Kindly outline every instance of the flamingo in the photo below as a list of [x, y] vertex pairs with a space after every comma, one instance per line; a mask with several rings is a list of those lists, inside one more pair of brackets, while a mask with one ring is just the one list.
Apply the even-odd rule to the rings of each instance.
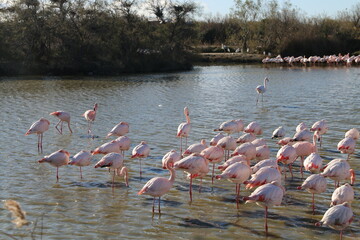
[[190, 196], [190, 203], [192, 200], [192, 179], [197, 177], [201, 177], [201, 178], [206, 175], [209, 171], [209, 169], [208, 165], [209, 161], [201, 155], [197, 153], [194, 153], [178, 161], [174, 164], [174, 169], [182, 169], [188, 173], [188, 177], [190, 180], [189, 194]]
[[170, 166], [171, 162], [167, 162], [166, 168], [170, 171], [170, 175], [169, 179], [162, 177], [155, 177], [149, 180], [138, 193], [138, 195], [149, 195], [153, 197], [153, 203], [152, 212], [154, 216], [155, 206], [155, 198], [157, 197], [159, 198], [158, 203], [158, 211], [160, 215], [161, 213], [160, 204], [160, 200], [161, 196], [168, 192], [170, 190], [174, 183], [175, 177], [175, 170]]
[[25, 136], [27, 135], [36, 133], [38, 136], [38, 152], [41, 152], [42, 154], [42, 147], [43, 133], [49, 129], [50, 122], [46, 119], [44, 118], [40, 118], [39, 120], [33, 123], [29, 129], [25, 134]]
[[236, 149], [237, 145], [236, 143], [236, 139], [230, 136], [227, 136], [219, 140], [217, 146], [223, 148], [226, 153], [225, 156], [225, 161], [229, 158], [230, 154], [230, 150], [232, 151]]
[[[294, 147], [290, 145], [283, 145], [285, 146], [281, 147], [277, 153], [277, 162], [281, 162], [286, 165], [288, 165], [288, 167], [292, 177], [293, 177], [292, 168], [292, 164], [294, 163], [298, 156]], [[286, 168], [285, 170], [285, 179], [286, 177]]]
[[82, 180], [82, 166], [86, 166], [90, 165], [91, 161], [92, 155], [90, 152], [83, 150], [79, 152], [74, 156], [73, 156], [71, 161], [67, 164], [72, 165], [74, 165], [79, 166], [80, 170], [80, 175]]
[[292, 138], [288, 137], [286, 137], [281, 139], [275, 144], [281, 145], [279, 146], [289, 145], [293, 145], [294, 143], [293, 141], [292, 143]]
[[206, 140], [204, 139], [202, 139], [200, 143], [193, 144], [191, 145], [186, 149], [182, 155], [185, 156], [187, 156], [193, 153], [200, 153], [200, 152], [208, 147], [206, 143]]
[[267, 90], [266, 85], [267, 82], [269, 82], [269, 80], [266, 76], [264, 79], [264, 85], [258, 85], [256, 88], [256, 90], [258, 94], [256, 103], [258, 103], [259, 97], [260, 93], [262, 97], [262, 103], [263, 101], [263, 95], [266, 91]]
[[350, 204], [354, 199], [354, 191], [352, 187], [349, 183], [345, 183], [345, 184], [335, 189], [332, 195], [330, 207], [333, 206], [347, 202]]
[[38, 161], [39, 163], [43, 163], [46, 162], [53, 166], [57, 168], [56, 177], [58, 183], [59, 178], [58, 171], [59, 167], [66, 165], [69, 163], [69, 159], [70, 153], [62, 149], [59, 150], [55, 152], [54, 152]]
[[342, 239], [342, 234], [344, 229], [350, 225], [353, 220], [353, 212], [349, 203], [345, 202], [344, 203], [337, 205], [336, 205], [332, 207], [327, 210], [322, 218], [319, 222], [315, 223], [315, 226], [321, 226], [324, 224], [335, 230], [340, 230], [340, 239]]
[[162, 165], [163, 169], [167, 169], [167, 168], [168, 163], [171, 168], [173, 167], [175, 162], [179, 161], [181, 159], [181, 155], [173, 149], [164, 155], [162, 159]]
[[189, 113], [188, 107], [185, 107], [184, 110], [184, 114], [186, 118], [186, 122], [181, 123], [178, 127], [177, 132], [177, 137], [180, 137], [180, 154], [182, 154], [182, 138], [185, 137], [186, 139], [186, 146], [187, 144], [187, 138], [191, 129], [191, 125]]
[[315, 133], [315, 130], [318, 134], [318, 139], [320, 142], [320, 148], [322, 144], [322, 135], [326, 133], [328, 130], [328, 126], [326, 120], [321, 120], [316, 122], [315, 122], [310, 129], [310, 131], [314, 131]]
[[306, 171], [310, 171], [312, 173], [319, 173], [321, 168], [322, 168], [322, 164], [323, 160], [320, 155], [316, 152], [315, 152], [313, 153], [312, 153], [308, 156], [305, 159], [303, 164]]
[[200, 154], [201, 155], [211, 163], [213, 164], [212, 175], [212, 185], [213, 183], [214, 175], [215, 163], [217, 163], [221, 162], [224, 157], [224, 150], [221, 146], [217, 145], [218, 146], [211, 146], [203, 150]]
[[252, 133], [246, 133], [244, 134], [238, 138], [236, 142], [242, 144], [242, 143], [251, 142], [255, 140], [256, 138], [256, 136]]
[[359, 131], [355, 128], [353, 128], [349, 130], [345, 133], [345, 138], [350, 137], [357, 141], [359, 139], [360, 135]]
[[81, 116], [84, 116], [88, 123], [88, 134], [92, 133], [91, 132], [91, 125], [95, 120], [98, 107], [98, 105], [99, 104], [95, 103], [93, 108], [94, 109], [85, 111], [85, 113]]
[[307, 129], [307, 127], [305, 123], [304, 122], [300, 122], [297, 126], [295, 131], [298, 132], [299, 132], [303, 130]]
[[356, 140], [353, 139], [355, 138], [347, 137], [338, 142], [337, 149], [342, 153], [348, 154], [347, 160], [351, 159], [350, 158], [350, 155], [354, 153], [355, 151]]
[[252, 172], [250, 167], [245, 163], [239, 162], [235, 162], [237, 163], [232, 164], [224, 170], [221, 174], [216, 176], [216, 179], [227, 179], [232, 182], [236, 184], [236, 196], [237, 208], [239, 208], [240, 187], [240, 185], [250, 177], [251, 173]]
[[213, 130], [216, 131], [222, 131], [228, 134], [229, 135], [231, 134], [240, 132], [244, 130], [244, 124], [242, 120], [240, 119], [236, 119], [238, 120], [230, 120], [222, 123], [219, 127], [219, 128]]
[[269, 159], [270, 155], [270, 149], [267, 145], [264, 145], [256, 147], [256, 159], [259, 160]]
[[124, 158], [122, 154], [113, 152], [107, 154], [100, 159], [96, 164], [94, 168], [102, 168], [106, 167], [110, 169], [108, 170], [113, 170], [112, 184], [112, 188], [114, 188], [114, 185], [115, 175], [121, 176], [124, 175], [124, 177], [125, 183], [127, 187], [129, 186], [128, 181], [128, 170], [127, 168], [123, 166]]
[[[63, 122], [67, 122], [69, 130], [72, 134], [72, 131], [70, 125], [70, 113], [62, 111], [57, 111], [49, 114], [55, 116], [59, 118], [59, 122], [57, 123], [55, 127], [60, 134], [62, 134], [62, 128]], [[58, 129], [58, 125], [61, 124], [60, 126], [60, 130]]]
[[250, 196], [242, 198], [246, 201], [246, 203], [256, 202], [256, 204], [265, 208], [265, 230], [267, 235], [268, 233], [268, 226], [267, 222], [268, 212], [268, 207], [281, 204], [285, 190], [283, 186], [278, 182], [272, 181], [274, 182], [268, 183], [257, 188], [254, 192], [250, 194]]
[[113, 141], [116, 141], [117, 142], [120, 150], [124, 157], [125, 157], [125, 151], [129, 150], [131, 145], [131, 141], [129, 137], [125, 136], [121, 136], [119, 137]]
[[140, 179], [142, 175], [141, 160], [141, 158], [147, 158], [150, 152], [150, 148], [146, 141], [141, 141], [141, 143], [139, 145], [135, 146], [133, 150], [132, 149], [132, 154], [131, 158], [139, 158], [140, 168]]
[[302, 184], [302, 185], [297, 188], [299, 190], [304, 189], [311, 193], [312, 193], [312, 206], [313, 216], [315, 213], [315, 205], [314, 194], [317, 193], [317, 194], [322, 193], [326, 191], [327, 183], [326, 179], [320, 174], [312, 174], [314, 175], [310, 175]]
[[247, 164], [248, 166], [248, 161], [245, 156], [241, 155], [237, 155], [237, 156], [232, 157], [227, 160], [226, 162], [219, 166], [218, 165], [218, 169], [222, 171], [226, 170], [226, 168], [233, 164], [237, 162], [241, 162]]
[[251, 143], [247, 142], [240, 145], [235, 149], [231, 155], [231, 156], [244, 155], [246, 158], [248, 162], [249, 167], [250, 165], [250, 160], [255, 159], [256, 157], [256, 147]]
[[120, 122], [120, 123], [113, 127], [111, 131], [107, 134], [107, 137], [114, 136], [119, 136], [117, 137], [124, 136], [128, 133], [129, 133], [129, 123], [125, 122]]
[[254, 121], [250, 123], [249, 123], [245, 129], [244, 130], [245, 133], [252, 133], [256, 135], [261, 135], [263, 131], [260, 125], [255, 121]]
[[262, 138], [256, 138], [258, 139], [254, 139], [251, 143], [256, 147], [263, 146], [263, 145], [267, 145], [266, 140]]
[[272, 139], [277, 138], [275, 139], [280, 138], [284, 137], [286, 132], [284, 127], [281, 126], [279, 127], [273, 131], [271, 139], [272, 137]]
[[105, 143], [98, 147], [94, 150], [92, 151], [92, 155], [101, 154], [107, 154], [113, 152], [118, 153], [122, 152], [120, 151], [119, 142], [112, 140], [112, 141]]
[[245, 185], [246, 183], [246, 189], [250, 189], [263, 185], [267, 183], [272, 183], [270, 182], [275, 181], [281, 183], [281, 175], [279, 169], [275, 167], [269, 166], [261, 168], [256, 172], [257, 173], [252, 174], [250, 179], [244, 182]]
[[312, 133], [307, 129], [302, 129], [304, 130], [301, 130], [295, 133], [292, 139], [292, 141], [310, 141], [312, 137]]
[[351, 186], [352, 185], [353, 185], [355, 181], [355, 172], [352, 168], [351, 170], [349, 163], [344, 159], [332, 159], [324, 168], [324, 169], [323, 173], [321, 173], [324, 177], [328, 177], [334, 180], [335, 182], [335, 188], [337, 188], [338, 187], [341, 180], [350, 179]]
[[278, 164], [276, 159], [265, 159], [263, 160], [262, 160], [257, 163], [253, 166], [251, 167], [252, 171], [253, 175], [254, 174], [260, 169], [264, 167], [270, 166], [276, 168], [278, 168]]
[[221, 138], [226, 137], [221, 133], [219, 133], [213, 137], [210, 142], [210, 146], [216, 146], [218, 142]]

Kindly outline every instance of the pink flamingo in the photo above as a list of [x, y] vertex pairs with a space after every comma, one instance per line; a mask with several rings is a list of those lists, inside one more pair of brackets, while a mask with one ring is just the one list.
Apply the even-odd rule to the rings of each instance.
[[107, 134], [107, 137], [114, 136], [119, 136], [117, 137], [124, 136], [128, 133], [129, 133], [129, 123], [125, 122], [120, 122], [120, 123], [113, 127], [111, 131]]
[[81, 167], [90, 165], [91, 161], [92, 155], [90, 152], [82, 150], [83, 151], [78, 152], [75, 156], [73, 156], [71, 161], [67, 164], [72, 165], [74, 165], [79, 166], [80, 170], [80, 175], [82, 180], [82, 169]]
[[269, 159], [270, 155], [270, 149], [267, 145], [264, 145], [256, 147], [256, 159], [259, 160]]
[[308, 156], [305, 158], [304, 163], [304, 167], [306, 171], [310, 171], [312, 173], [319, 173], [322, 167], [322, 164], [323, 160], [320, 155], [316, 152], [315, 152], [313, 153], [312, 153]]
[[217, 145], [218, 146], [211, 146], [203, 150], [200, 154], [201, 155], [211, 163], [213, 164], [212, 173], [212, 185], [213, 183], [214, 175], [215, 163], [217, 163], [221, 162], [224, 157], [224, 152], [223, 148]]
[[300, 131], [295, 133], [292, 139], [292, 141], [310, 141], [312, 136], [312, 134], [308, 129], [304, 129]]
[[263, 131], [260, 125], [255, 121], [254, 121], [250, 123], [249, 123], [245, 129], [244, 130], [245, 133], [252, 133], [256, 135], [261, 135]]
[[267, 167], [260, 168], [255, 174], [252, 174], [250, 179], [244, 182], [245, 185], [246, 183], [246, 189], [250, 189], [263, 185], [267, 183], [270, 183], [274, 181], [281, 183], [281, 175], [279, 169], [271, 166], [267, 166]]
[[244, 163], [249, 166], [248, 163], [248, 161], [245, 156], [241, 155], [237, 155], [237, 156], [232, 157], [227, 160], [226, 162], [219, 166], [218, 167], [219, 170], [222, 171], [226, 170], [226, 168], [233, 164], [237, 162], [241, 162]]
[[350, 158], [350, 155], [354, 153], [355, 152], [355, 148], [356, 142], [353, 138], [349, 137], [347, 137], [343, 139], [338, 143], [337, 148], [341, 153], [348, 154], [347, 160], [351, 159]]
[[42, 147], [43, 133], [49, 129], [50, 122], [48, 120], [44, 118], [40, 118], [39, 120], [33, 123], [29, 129], [25, 134], [25, 136], [27, 135], [36, 133], [38, 136], [38, 151], [41, 152], [42, 152]]
[[255, 140], [256, 138], [256, 136], [252, 133], [246, 133], [244, 134], [238, 138], [236, 142], [242, 144], [247, 142], [251, 142]]
[[340, 230], [340, 239], [342, 239], [343, 230], [350, 225], [353, 220], [353, 212], [349, 203], [345, 202], [344, 203], [337, 205], [336, 205], [332, 207], [327, 210], [322, 218], [319, 222], [315, 223], [315, 226], [321, 226], [324, 224], [335, 230]]
[[266, 86], [267, 87], [266, 83], [270, 81], [269, 80], [266, 76], [264, 79], [264, 85], [258, 85], [256, 88], [256, 90], [258, 94], [256, 103], [258, 103], [259, 97], [261, 93], [262, 99], [262, 103], [263, 101], [263, 95], [266, 91], [267, 90]]
[[113, 140], [110, 142], [105, 143], [98, 147], [94, 150], [92, 151], [92, 155], [101, 154], [107, 154], [113, 152], [119, 153], [121, 152], [120, 150], [119, 143], [117, 141]]
[[142, 175], [141, 158], [147, 158], [150, 152], [150, 148], [146, 141], [141, 141], [141, 143], [135, 147], [134, 148], [132, 151], [132, 155], [131, 158], [139, 158], [140, 168], [140, 179]]
[[267, 235], [268, 233], [268, 226], [267, 222], [268, 214], [268, 207], [281, 204], [285, 190], [283, 186], [278, 182], [273, 181], [273, 182], [263, 185], [258, 188], [252, 193], [247, 197], [242, 198], [246, 201], [246, 203], [256, 202], [256, 204], [265, 208], [265, 230]]
[[278, 164], [276, 159], [264, 159], [266, 160], [262, 160], [257, 163], [253, 166], [251, 167], [252, 171], [253, 175], [254, 174], [259, 170], [264, 167], [270, 166], [275, 168], [279, 168]]
[[182, 154], [182, 138], [185, 137], [186, 139], [186, 147], [187, 145], [187, 138], [191, 129], [191, 125], [189, 113], [188, 107], [185, 107], [184, 110], [184, 114], [186, 118], [186, 122], [181, 123], [178, 127], [177, 132], [177, 137], [180, 137], [180, 154]]
[[333, 206], [344, 203], [345, 202], [351, 203], [354, 199], [354, 191], [352, 187], [349, 183], [345, 183], [345, 184], [335, 189], [332, 195], [331, 202], [330, 206]]
[[98, 107], [98, 105], [99, 104], [95, 103], [93, 108], [94, 109], [85, 111], [85, 113], [81, 116], [84, 116], [88, 123], [88, 134], [92, 133], [91, 132], [91, 125], [95, 120]]
[[95, 168], [102, 168], [106, 167], [110, 169], [108, 170], [113, 170], [112, 184], [112, 188], [114, 188], [114, 185], [115, 175], [120, 176], [124, 175], [124, 177], [125, 183], [127, 187], [129, 186], [128, 181], [128, 170], [127, 168], [123, 166], [124, 159], [123, 154], [111, 152], [113, 153], [109, 153], [104, 156], [96, 163]]
[[124, 157], [125, 157], [125, 151], [129, 150], [131, 145], [131, 141], [129, 137], [125, 136], [121, 136], [114, 140], [118, 143], [118, 145], [120, 150]]
[[284, 137], [286, 132], [284, 127], [281, 126], [279, 127], [273, 131], [272, 136], [271, 138], [273, 139], [282, 138]]
[[244, 127], [244, 124], [242, 120], [240, 119], [236, 119], [238, 120], [230, 120], [222, 123], [219, 127], [219, 128], [213, 130], [216, 131], [222, 131], [228, 134], [229, 135], [235, 133], [237, 133], [243, 131]]
[[301, 131], [307, 129], [307, 127], [305, 123], [302, 122], [298, 124], [296, 128], [296, 132], [300, 132]]
[[248, 165], [250, 166], [250, 160], [255, 159], [256, 157], [256, 147], [251, 143], [247, 142], [242, 144], [235, 149], [231, 155], [231, 156], [244, 155], [248, 161]]
[[293, 145], [294, 143], [292, 142], [292, 138], [288, 137], [286, 137], [281, 139], [275, 144], [281, 145], [279, 146], [289, 145]]
[[267, 145], [267, 143], [265, 139], [261, 138], [256, 138], [258, 139], [254, 139], [251, 143], [256, 147], [263, 146], [263, 145]]
[[43, 163], [46, 162], [53, 166], [57, 168], [56, 177], [58, 183], [59, 177], [58, 172], [58, 168], [64, 165], [67, 165], [69, 161], [69, 159], [70, 153], [62, 149], [61, 149], [45, 157], [38, 161], [39, 163]]
[[359, 131], [355, 128], [353, 128], [349, 130], [345, 133], [345, 138], [350, 137], [357, 141], [359, 139], [360, 135]]
[[355, 172], [352, 168], [351, 170], [349, 163], [344, 159], [334, 159], [328, 163], [324, 168], [324, 169], [323, 173], [321, 173], [324, 177], [328, 177], [334, 180], [335, 182], [335, 188], [339, 187], [339, 184], [341, 180], [350, 179], [351, 185], [353, 185], [355, 181]]
[[226, 154], [225, 155], [225, 162], [230, 156], [230, 150], [232, 151], [236, 149], [237, 145], [236, 143], [236, 139], [230, 136], [227, 136], [219, 140], [217, 146], [223, 148]]
[[168, 163], [170, 167], [173, 168], [175, 162], [179, 161], [181, 159], [181, 155], [173, 149], [164, 155], [162, 159], [162, 168], [166, 170]]
[[240, 187], [240, 185], [250, 177], [251, 173], [251, 168], [245, 163], [237, 162], [233, 164], [232, 164], [228, 167], [221, 174], [216, 176], [216, 179], [227, 179], [232, 182], [236, 184], [236, 196], [237, 208], [239, 208]]
[[221, 138], [226, 137], [221, 133], [219, 133], [213, 137], [210, 142], [210, 146], [216, 146], [218, 142]]
[[[277, 153], [277, 160], [278, 162], [282, 162], [283, 164], [288, 165], [288, 167], [292, 177], [293, 177], [292, 166], [293, 162], [294, 163], [298, 156], [294, 147], [290, 145], [286, 145], [282, 147], [281, 147]], [[286, 169], [284, 167], [285, 176], [285, 180], [286, 178]]]
[[[61, 111], [57, 111], [49, 114], [55, 116], [59, 118], [59, 122], [57, 123], [55, 127], [60, 134], [62, 134], [62, 132], [63, 122], [67, 122], [69, 130], [72, 134], [72, 131], [70, 127], [70, 114], [67, 112]], [[60, 129], [59, 131], [58, 126], [60, 123]]]
[[166, 166], [170, 173], [170, 177], [169, 179], [162, 177], [155, 177], [149, 180], [138, 193], [138, 195], [149, 195], [153, 197], [153, 203], [152, 212], [154, 216], [155, 206], [155, 198], [157, 197], [159, 198], [158, 203], [158, 208], [159, 214], [161, 214], [160, 205], [160, 200], [161, 196], [168, 192], [171, 188], [173, 185], [175, 178], [175, 170], [170, 166], [170, 162], [168, 162]]
[[315, 213], [315, 204], [314, 195], [315, 193], [318, 194], [322, 193], [326, 191], [327, 183], [326, 179], [320, 174], [312, 174], [314, 175], [310, 175], [302, 184], [302, 185], [297, 188], [299, 190], [304, 189], [311, 193], [312, 193], [312, 206], [313, 216]]
[[200, 152], [208, 147], [206, 143], [206, 140], [204, 139], [202, 139], [200, 143], [196, 143], [191, 145], [186, 149], [182, 155], [185, 156], [191, 155], [193, 153], [200, 153]]
[[188, 173], [188, 177], [190, 180], [189, 194], [190, 196], [190, 203], [192, 200], [192, 179], [197, 177], [201, 177], [201, 178], [206, 175], [209, 171], [209, 169], [208, 165], [209, 161], [201, 155], [197, 153], [194, 153], [182, 159], [174, 164], [174, 168], [177, 169], [182, 169]]
[[322, 144], [322, 135], [326, 133], [328, 130], [328, 126], [326, 120], [321, 120], [316, 122], [315, 122], [310, 129], [310, 131], [314, 131], [315, 133], [315, 130], [318, 134], [318, 139], [320, 142], [320, 148]]

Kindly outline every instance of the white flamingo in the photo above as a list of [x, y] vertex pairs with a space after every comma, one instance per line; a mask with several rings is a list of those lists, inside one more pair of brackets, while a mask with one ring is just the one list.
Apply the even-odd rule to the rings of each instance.
[[270, 81], [269, 80], [266, 76], [264, 79], [264, 85], [258, 85], [256, 88], [256, 90], [258, 94], [256, 103], [258, 103], [260, 93], [262, 97], [262, 102], [263, 100], [263, 95], [266, 91], [267, 90], [266, 86], [267, 87], [266, 83]]

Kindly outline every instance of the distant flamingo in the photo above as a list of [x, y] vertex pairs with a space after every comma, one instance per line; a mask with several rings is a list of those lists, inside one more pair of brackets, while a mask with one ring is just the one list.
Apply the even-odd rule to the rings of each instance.
[[141, 158], [147, 158], [150, 152], [150, 148], [146, 141], [141, 141], [141, 143], [135, 147], [134, 148], [132, 151], [132, 155], [131, 158], [139, 158], [140, 168], [140, 179], [142, 175]]
[[[68, 112], [60, 111], [55, 111], [57, 112], [53, 112], [48, 115], [51, 115], [55, 116], [59, 118], [59, 122], [57, 123], [55, 127], [60, 134], [62, 134], [62, 130], [63, 122], [67, 122], [68, 126], [70, 132], [72, 133], [72, 131], [70, 127], [70, 114]], [[58, 129], [58, 125], [61, 124], [60, 126], [60, 130]]]
[[58, 172], [58, 168], [64, 165], [67, 165], [69, 161], [69, 159], [70, 153], [62, 149], [61, 149], [45, 157], [38, 161], [39, 163], [43, 163], [46, 162], [53, 166], [57, 168], [56, 177], [58, 183], [59, 177]]
[[255, 159], [256, 157], [256, 147], [251, 143], [247, 142], [240, 145], [235, 149], [231, 155], [231, 156], [244, 155], [248, 161], [248, 165], [250, 166], [250, 160]]
[[204, 139], [202, 139], [200, 143], [191, 144], [184, 152], [182, 155], [185, 156], [191, 155], [193, 153], [200, 153], [200, 152], [208, 147], [206, 143], [206, 140]]
[[154, 197], [153, 202], [152, 212], [154, 216], [155, 206], [155, 198], [157, 197], [159, 198], [158, 203], [158, 208], [159, 214], [161, 214], [160, 205], [160, 200], [161, 196], [168, 192], [171, 188], [173, 185], [175, 178], [175, 170], [170, 166], [170, 162], [168, 162], [166, 166], [170, 173], [170, 177], [169, 179], [162, 177], [155, 177], [149, 180], [138, 193], [138, 195], [143, 195], [141, 194], [149, 195], [153, 197]]
[[259, 170], [264, 167], [270, 166], [275, 168], [279, 168], [278, 164], [276, 159], [264, 159], [266, 160], [262, 160], [257, 163], [253, 166], [251, 167], [252, 171], [253, 175], [254, 174]]
[[284, 127], [281, 126], [279, 127], [273, 131], [271, 139], [272, 137], [272, 139], [276, 138], [275, 139], [284, 137], [286, 132]]
[[342, 153], [348, 154], [347, 160], [351, 159], [350, 158], [350, 155], [354, 153], [355, 152], [356, 140], [350, 137], [346, 137], [339, 142], [337, 146], [337, 149]]
[[218, 142], [221, 138], [226, 137], [221, 133], [219, 133], [213, 137], [210, 142], [210, 146], [216, 146]]
[[41, 152], [42, 152], [42, 147], [43, 133], [49, 129], [50, 122], [48, 120], [44, 118], [40, 118], [39, 120], [33, 123], [29, 129], [25, 134], [25, 136], [27, 135], [36, 133], [38, 136], [38, 151]]
[[237, 162], [233, 164], [232, 164], [228, 167], [221, 174], [216, 176], [216, 179], [227, 179], [232, 182], [236, 184], [236, 196], [237, 208], [239, 208], [240, 187], [240, 185], [250, 177], [251, 173], [251, 169], [246, 163]]
[[95, 120], [98, 107], [98, 105], [99, 104], [95, 103], [93, 108], [94, 109], [85, 111], [85, 113], [81, 116], [84, 116], [88, 123], [88, 134], [92, 133], [91, 132], [91, 125]]
[[321, 173], [324, 177], [328, 177], [334, 180], [335, 182], [335, 188], [339, 187], [339, 184], [341, 180], [350, 179], [351, 186], [352, 185], [353, 185], [355, 181], [355, 170], [351, 169], [349, 164], [347, 160], [343, 159], [332, 159], [324, 168], [323, 173]]
[[74, 165], [79, 166], [80, 170], [80, 175], [82, 180], [82, 166], [86, 166], [90, 165], [91, 161], [92, 155], [90, 152], [82, 150], [83, 151], [78, 152], [75, 156], [73, 156], [71, 161], [67, 164], [72, 165]]
[[316, 122], [315, 122], [310, 129], [310, 131], [314, 131], [315, 133], [315, 130], [318, 134], [318, 139], [320, 142], [320, 148], [322, 144], [322, 135], [326, 133], [328, 130], [328, 126], [326, 120], [321, 120]]
[[353, 128], [349, 130], [345, 133], [345, 138], [350, 137], [357, 141], [359, 139], [360, 135], [359, 131], [355, 128]]
[[255, 121], [254, 121], [250, 123], [249, 123], [245, 129], [244, 130], [245, 133], [252, 133], [256, 135], [261, 135], [263, 131], [260, 125], [260, 124]]
[[325, 213], [323, 217], [320, 222], [315, 223], [315, 226], [321, 226], [324, 224], [335, 230], [340, 230], [340, 240], [342, 239], [343, 230], [350, 225], [353, 220], [353, 212], [349, 203], [345, 202], [344, 203], [337, 205], [334, 206], [328, 209]]
[[186, 147], [187, 145], [187, 138], [191, 129], [191, 125], [189, 113], [188, 107], [185, 107], [184, 110], [184, 114], [186, 118], [186, 122], [181, 123], [178, 127], [177, 132], [177, 137], [180, 137], [180, 154], [182, 154], [182, 138], [185, 137], [186, 139]]
[[[292, 165], [296, 160], [298, 156], [294, 147], [290, 145], [285, 145], [279, 149], [277, 153], [277, 160], [278, 162], [282, 162], [283, 164], [288, 165], [288, 167], [292, 177], [293, 177], [292, 166]], [[284, 167], [285, 176], [285, 180], [286, 178], [286, 169]]]
[[244, 130], [244, 124], [242, 120], [240, 119], [236, 119], [238, 120], [230, 120], [222, 123], [219, 127], [219, 128], [213, 130], [216, 131], [222, 131], [228, 134], [229, 135], [231, 134], [240, 132]]
[[354, 199], [354, 192], [353, 187], [348, 183], [346, 183], [341, 186], [335, 189], [332, 195], [331, 202], [330, 206], [333, 206], [344, 203], [345, 202], [351, 203]]
[[255, 140], [256, 138], [256, 136], [252, 133], [246, 133], [244, 134], [238, 138], [236, 142], [242, 144], [242, 143], [251, 142]]
[[268, 212], [268, 207], [281, 204], [285, 190], [283, 186], [279, 183], [274, 181], [273, 182], [263, 185], [258, 188], [252, 193], [247, 197], [242, 198], [246, 201], [246, 203], [256, 202], [256, 204], [265, 208], [265, 230], [267, 235], [268, 233], [268, 226], [267, 222]]
[[232, 151], [236, 149], [237, 146], [236, 139], [235, 139], [231, 136], [227, 136], [219, 140], [217, 146], [218, 146], [224, 149], [225, 153], [225, 162], [230, 156], [230, 150]]
[[189, 194], [190, 196], [190, 203], [192, 200], [192, 179], [197, 177], [201, 177], [201, 178], [206, 175], [209, 171], [208, 163], [210, 162], [201, 155], [197, 153], [194, 153], [182, 159], [174, 164], [174, 168], [177, 169], [182, 169], [188, 173], [188, 177], [190, 180]]
[[106, 167], [110, 169], [108, 170], [113, 170], [112, 185], [114, 189], [114, 185], [115, 175], [120, 176], [124, 175], [124, 177], [125, 183], [127, 187], [129, 186], [128, 181], [128, 170], [127, 168], [123, 166], [124, 158], [122, 154], [113, 152], [107, 154], [101, 158], [101, 160], [96, 163], [95, 168], [102, 168]]
[[162, 168], [166, 170], [168, 163], [170, 167], [173, 168], [175, 162], [179, 161], [181, 158], [181, 157], [180, 153], [176, 152], [177, 151], [173, 149], [164, 155], [162, 159]]
[[118, 136], [118, 137], [126, 135], [128, 132], [129, 134], [129, 123], [125, 122], [120, 122], [120, 123], [113, 127], [111, 131], [107, 134], [107, 137], [114, 136]]
[[258, 103], [259, 97], [261, 93], [262, 99], [262, 103], [263, 101], [263, 95], [266, 91], [267, 90], [266, 86], [267, 87], [266, 83], [270, 81], [269, 80], [266, 76], [264, 79], [264, 85], [258, 85], [256, 88], [256, 90], [258, 94], [256, 103]]
[[212, 182], [213, 184], [214, 174], [215, 164], [220, 162], [223, 160], [224, 156], [224, 150], [221, 146], [217, 145], [218, 146], [211, 146], [201, 151], [200, 155], [201, 155], [211, 163], [213, 164], [212, 173]]
[[322, 193], [326, 191], [327, 183], [326, 179], [321, 175], [319, 174], [312, 174], [314, 175], [310, 175], [302, 184], [302, 185], [297, 188], [299, 190], [304, 189], [311, 193], [312, 193], [312, 206], [313, 216], [315, 213], [315, 203], [314, 196], [315, 192], [317, 194]]
[[241, 155], [237, 155], [237, 156], [232, 157], [227, 160], [226, 162], [219, 166], [218, 167], [219, 170], [222, 171], [226, 170], [226, 168], [233, 164], [237, 162], [241, 162], [249, 166], [248, 163], [248, 161], [245, 156]]
[[270, 183], [274, 181], [281, 183], [281, 175], [279, 169], [275, 167], [269, 166], [261, 168], [254, 174], [252, 174], [250, 179], [244, 182], [245, 185], [246, 183], [246, 189], [250, 189], [263, 185], [267, 183]]

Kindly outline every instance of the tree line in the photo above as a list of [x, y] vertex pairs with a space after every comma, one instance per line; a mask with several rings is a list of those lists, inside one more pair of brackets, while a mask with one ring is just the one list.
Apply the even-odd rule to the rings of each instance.
[[[190, 69], [196, 53], [200, 51], [221, 51], [220, 46], [224, 44], [255, 53], [267, 53], [289, 55], [316, 55], [353, 52], [360, 51], [360, 4], [356, 4], [350, 11], [339, 12], [335, 19], [324, 16], [308, 18], [289, 2], [281, 6], [276, 0], [269, 1], [259, 0], [235, 0], [229, 15], [222, 17], [207, 17], [200, 21], [201, 8], [192, 1], [150, 0], [8, 0], [0, 5], [0, 75], [29, 74], [69, 75], [74, 74], [118, 74], [126, 72], [145, 72]], [[146, 9], [146, 13], [138, 9]]]

